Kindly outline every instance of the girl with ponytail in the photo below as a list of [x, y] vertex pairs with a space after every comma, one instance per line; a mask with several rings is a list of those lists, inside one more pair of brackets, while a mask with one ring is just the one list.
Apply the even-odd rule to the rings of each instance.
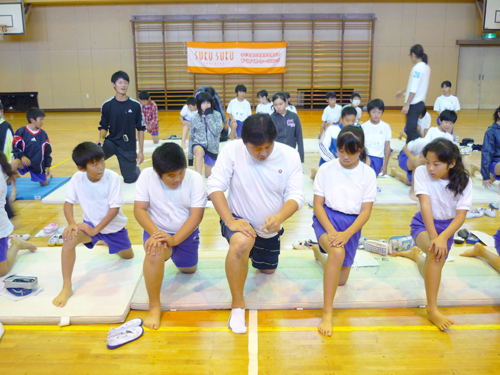
[[399, 91], [396, 96], [398, 100], [405, 94], [405, 103], [402, 109], [402, 113], [406, 115], [406, 123], [405, 130], [407, 134], [407, 143], [420, 137], [420, 135], [417, 129], [419, 116], [425, 106], [425, 101], [429, 83], [430, 73], [430, 68], [428, 65], [428, 58], [420, 44], [416, 44], [410, 48], [410, 56], [414, 65], [410, 73], [407, 89]]
[[[427, 319], [441, 330], [444, 330], [455, 323], [440, 312], [437, 305], [437, 297], [441, 276], [441, 272], [453, 242], [454, 233], [461, 227], [472, 204], [472, 190], [473, 184], [468, 172], [464, 167], [458, 147], [449, 140], [444, 138], [438, 138], [425, 146], [422, 153], [425, 159], [426, 164], [416, 168], [414, 172], [414, 189], [419, 201], [419, 210], [413, 218], [410, 225], [411, 233], [416, 245], [413, 249], [394, 254], [408, 258], [416, 262], [420, 272], [424, 276], [427, 299]], [[421, 251], [427, 255], [422, 257]]]

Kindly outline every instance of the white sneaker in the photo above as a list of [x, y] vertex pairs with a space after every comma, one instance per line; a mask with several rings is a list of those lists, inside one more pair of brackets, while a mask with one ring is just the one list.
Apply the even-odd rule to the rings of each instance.
[[485, 215], [492, 218], [496, 217], [496, 213], [492, 208], [488, 209], [480, 207], [477, 209], [479, 212], [483, 212], [484, 214]]
[[476, 211], [468, 211], [466, 215], [466, 219], [478, 218], [484, 216], [484, 212], [475, 210]]
[[311, 250], [314, 245], [318, 245], [318, 243], [312, 240], [300, 240], [302, 241], [297, 241], [293, 243], [293, 248], [299, 250]]
[[57, 246], [58, 241], [59, 239], [59, 235], [56, 234], [54, 235], [49, 239], [48, 244], [49, 247]]
[[231, 331], [236, 334], [246, 334], [247, 330], [245, 318], [245, 309], [241, 308], [233, 308], [231, 311], [230, 318], [229, 316], [228, 326]]
[[491, 208], [498, 210], [500, 205], [500, 203], [498, 202], [494, 203], [490, 203], [489, 206]]

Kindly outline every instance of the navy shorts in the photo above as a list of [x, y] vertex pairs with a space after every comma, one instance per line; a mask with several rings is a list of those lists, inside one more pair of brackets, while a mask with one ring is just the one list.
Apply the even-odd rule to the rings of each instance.
[[22, 169], [18, 169], [18, 172], [22, 175], [24, 175], [29, 172], [31, 176], [31, 181], [36, 182], [43, 182], [47, 180], [46, 176], [43, 172], [43, 174], [36, 173], [30, 170], [28, 166], [27, 168], [24, 164]]
[[[91, 237], [91, 242], [83, 244], [88, 248], [92, 249], [98, 241], [103, 241], [108, 245], [110, 254], [115, 254], [121, 251], [129, 249], [132, 247], [128, 234], [127, 228], [122, 228], [119, 232], [105, 234], [99, 233], [96, 235]], [[94, 229], [94, 225], [90, 222], [84, 221], [84, 223], [89, 225]]]
[[[416, 245], [417, 241], [416, 239], [418, 235], [423, 232], [427, 232], [421, 213], [417, 212], [412, 219], [410, 225], [411, 231], [411, 235]], [[434, 222], [435, 228], [439, 236], [442, 232], [449, 226], [453, 219], [443, 220], [436, 220], [435, 218]], [[447, 240], [448, 254], [453, 244], [453, 235]]]
[[[280, 248], [280, 236], [284, 233], [283, 227], [280, 232], [275, 236], [271, 238], [264, 238], [257, 236], [253, 247], [250, 252], [249, 256], [252, 261], [252, 266], [257, 269], [264, 270], [277, 268], [279, 260]], [[230, 243], [231, 238], [236, 232], [231, 231], [224, 223], [221, 219], [220, 222], [222, 236]], [[233, 215], [234, 219], [241, 219], [239, 216]]]
[[399, 166], [402, 170], [406, 172], [408, 180], [411, 184], [412, 180], [412, 170], [410, 171], [407, 170], [407, 166], [408, 158], [404, 151], [401, 151], [398, 158], [398, 162]]
[[[324, 209], [330, 222], [338, 232], [342, 232], [348, 229], [353, 223], [357, 219], [358, 215], [351, 215], [336, 211], [325, 205], [324, 204]], [[344, 246], [345, 254], [344, 263], [343, 261], [342, 267], [348, 267], [352, 266], [361, 234], [361, 230], [360, 230], [354, 234]], [[319, 244], [319, 239], [326, 231], [317, 218], [316, 215], [313, 215], [313, 224], [312, 226], [315, 232]], [[326, 253], [326, 251], [319, 245], [321, 252]]]
[[[198, 262], [198, 251], [200, 242], [199, 237], [199, 230], [200, 229], [196, 228], [191, 235], [187, 237], [184, 241], [177, 245], [172, 247], [172, 253], [171, 258], [176, 267], [181, 268], [187, 268], [196, 266]], [[143, 241], [144, 245], [150, 237], [148, 232], [144, 231], [143, 236]], [[172, 233], [168, 233], [172, 235]]]
[[3, 237], [5, 238], [0, 238], [0, 262], [7, 260], [7, 254], [9, 246], [8, 243], [8, 237]]
[[493, 176], [495, 179], [496, 180], [500, 180], [500, 175], [495, 174], [495, 168], [498, 163], [499, 162], [492, 162], [490, 165], [490, 172]]
[[380, 173], [381, 169], [383, 165], [384, 159], [382, 158], [368, 155], [369, 158], [371, 162], [371, 167], [375, 172], [377, 177]]

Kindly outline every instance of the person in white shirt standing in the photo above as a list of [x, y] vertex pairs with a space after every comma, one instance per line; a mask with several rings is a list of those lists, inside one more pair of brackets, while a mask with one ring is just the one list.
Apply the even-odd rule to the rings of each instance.
[[449, 110], [457, 112], [461, 109], [459, 101], [456, 96], [451, 95], [450, 90], [452, 86], [451, 81], [443, 81], [441, 85], [442, 91], [443, 91], [443, 95], [437, 98], [435, 102], [433, 110], [438, 113], [437, 121], [438, 127], [440, 124], [440, 116], [441, 112], [445, 110]]
[[[207, 193], [220, 217], [222, 235], [226, 238], [229, 244], [229, 249], [226, 259], [226, 272], [232, 296], [232, 308], [229, 320], [229, 327], [233, 333], [246, 333], [244, 287], [248, 271], [248, 259], [252, 259], [252, 266], [264, 273], [271, 274], [275, 272], [278, 264], [280, 249], [280, 236], [283, 232], [282, 223], [303, 206], [304, 199], [303, 184], [303, 174], [299, 155], [296, 150], [284, 144], [275, 142], [278, 135], [276, 127], [269, 116], [265, 114], [255, 114], [246, 119], [242, 128], [242, 139], [231, 143], [223, 148], [207, 182]], [[227, 198], [223, 192], [229, 190]]]
[[232, 99], [229, 104], [227, 108], [227, 112], [230, 120], [230, 125], [231, 129], [230, 138], [233, 141], [236, 137], [241, 138], [241, 131], [242, 125], [246, 118], [252, 115], [251, 107], [249, 102], [245, 98], [247, 90], [246, 86], [240, 84], [235, 87], [236, 98]]
[[[65, 200], [64, 211], [68, 224], [62, 235], [63, 242], [62, 249], [62, 263], [63, 287], [60, 293], [53, 301], [54, 306], [64, 307], [73, 293], [71, 278], [76, 258], [75, 247], [82, 243], [88, 248], [92, 249], [97, 242], [102, 241], [108, 245], [110, 254], [116, 254], [125, 259], [131, 259], [134, 255], [126, 226], [128, 220], [121, 210], [122, 202], [122, 179], [117, 173], [105, 168], [105, 156], [102, 147], [91, 142], [83, 142], [73, 149], [72, 157], [79, 170], [73, 176], [68, 184]], [[83, 211], [83, 223], [76, 224], [73, 212], [73, 206], [79, 203]]]
[[420, 135], [417, 129], [418, 123], [418, 119], [422, 111], [422, 108], [425, 107], [425, 101], [428, 88], [430, 75], [431, 71], [428, 65], [428, 58], [422, 46], [417, 44], [410, 48], [410, 56], [413, 63], [415, 64], [410, 73], [408, 84], [406, 91], [402, 90], [397, 93], [396, 98], [399, 99], [405, 94], [405, 103], [402, 109], [402, 113], [406, 115], [406, 127], [407, 138], [406, 143], [420, 137]]
[[271, 115], [274, 113], [273, 103], [271, 103], [268, 96], [268, 92], [266, 90], [262, 90], [257, 93], [257, 96], [259, 103], [256, 108], [256, 113], [265, 113]]
[[336, 104], [336, 93], [332, 91], [326, 94], [326, 98], [329, 105], [324, 109], [322, 116], [322, 123], [320, 131], [320, 138], [328, 127], [332, 125], [337, 126], [337, 130], [336, 133], [340, 132], [341, 128], [340, 126], [340, 122], [342, 111], [342, 106]]

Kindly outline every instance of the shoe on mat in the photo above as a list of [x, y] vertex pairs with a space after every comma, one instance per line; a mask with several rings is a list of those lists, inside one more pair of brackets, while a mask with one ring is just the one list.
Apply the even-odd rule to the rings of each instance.
[[463, 244], [465, 241], [466, 240], [457, 234], [455, 234], [454, 239], [454, 243], [457, 244]]
[[54, 235], [50, 238], [48, 242], [48, 246], [51, 247], [56, 246], [59, 238], [59, 235], [55, 234], [57, 235]]
[[475, 210], [473, 211], [468, 211], [466, 215], [466, 219], [478, 218], [484, 216], [484, 212]]
[[246, 334], [247, 330], [245, 318], [245, 309], [243, 308], [233, 308], [231, 311], [230, 316], [228, 322], [228, 326], [231, 331], [236, 334]]
[[499, 210], [500, 203], [498, 202], [494, 203], [490, 203], [489, 206], [490, 208], [494, 209]]
[[116, 328], [111, 328], [109, 332], [108, 333], [108, 338], [111, 337], [115, 336], [128, 329], [134, 327], [138, 327], [142, 326], [143, 322], [144, 321], [140, 318], [136, 318], [129, 321]]
[[467, 229], [463, 228], [461, 229], [457, 232], [458, 236], [462, 237], [463, 239], [467, 239], [467, 238], [469, 235], [469, 231]]
[[492, 218], [496, 217], [496, 213], [492, 208], [488, 209], [480, 207], [476, 209], [480, 212], [483, 212], [484, 214], [485, 215]]
[[52, 223], [43, 228], [43, 229], [45, 236], [49, 236], [54, 234], [57, 230], [58, 228], [58, 224], [56, 223]]
[[63, 246], [64, 241], [62, 237], [62, 234], [56, 235], [57, 237], [57, 241], [56, 246]]
[[300, 250], [311, 250], [314, 245], [318, 245], [318, 243], [314, 241], [309, 239], [310, 240], [303, 240], [297, 241], [293, 243], [293, 249]]
[[113, 336], [107, 338], [107, 349], [115, 349], [128, 343], [136, 340], [142, 336], [144, 332], [144, 330], [142, 326], [131, 327], [123, 330], [119, 333]]

